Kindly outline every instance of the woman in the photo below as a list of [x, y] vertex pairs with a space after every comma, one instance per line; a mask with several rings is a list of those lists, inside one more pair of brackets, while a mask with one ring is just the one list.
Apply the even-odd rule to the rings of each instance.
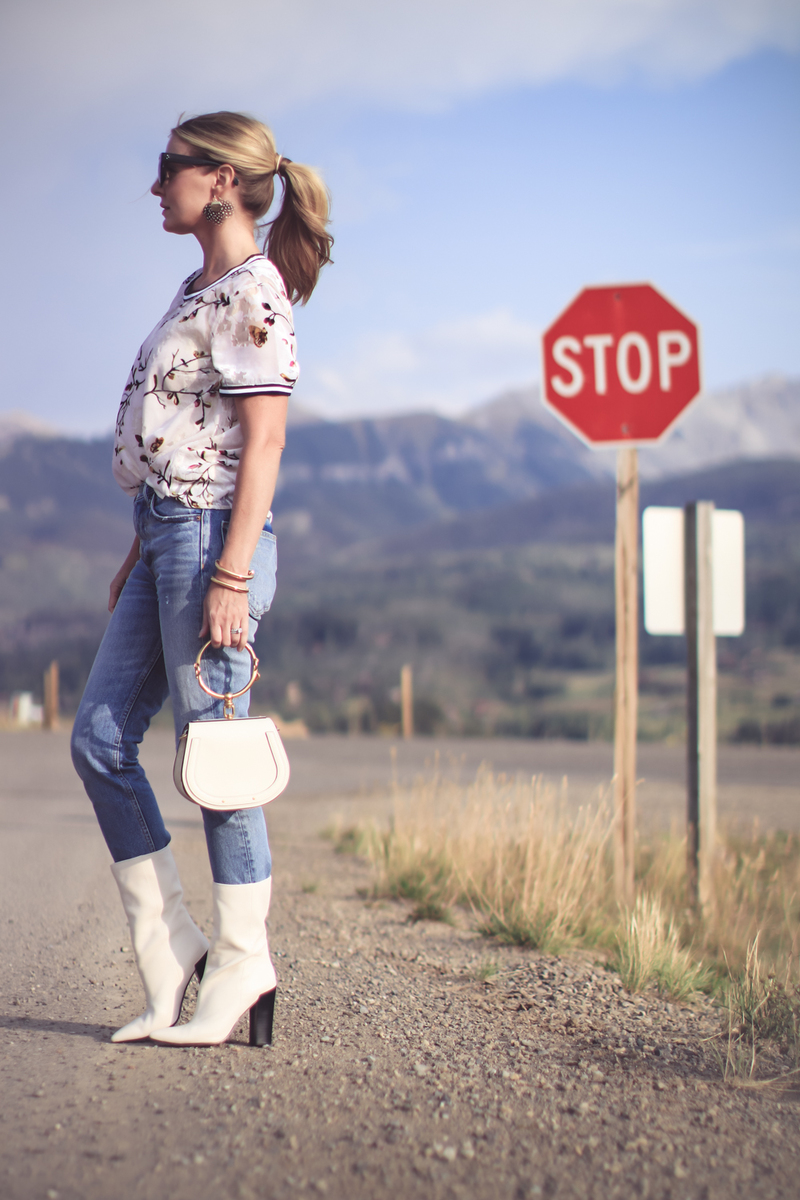
[[[135, 541], [110, 590], [111, 618], [76, 717], [71, 751], [114, 860], [112, 868], [130, 925], [133, 948], [146, 995], [146, 1011], [112, 1036], [112, 1042], [149, 1038], [177, 1044], [215, 1044], [225, 1040], [243, 1013], [251, 1008], [251, 1042], [270, 1041], [276, 979], [269, 953], [265, 924], [271, 896], [271, 862], [263, 809], [202, 813], [213, 878], [214, 931], [210, 947], [184, 906], [178, 873], [155, 796], [138, 761], [138, 746], [152, 717], [171, 695], [177, 737], [188, 721], [222, 717], [222, 701], [209, 698], [198, 686], [192, 667], [203, 638], [216, 648], [203, 659], [204, 676], [212, 692], [235, 692], [248, 683], [251, 659], [243, 651], [275, 594], [276, 549], [270, 511], [283, 445], [288, 398], [298, 375], [290, 303], [309, 299], [330, 250], [327, 191], [313, 170], [277, 155], [272, 134], [262, 123], [241, 114], [221, 112], [185, 120], [173, 129], [151, 193], [160, 198], [165, 231], [196, 236], [203, 252], [203, 268], [185, 280], [165, 315], [140, 348], [123, 394], [117, 421], [113, 466], [116, 481], [134, 498]], [[281, 211], [269, 230], [264, 257], [255, 240], [255, 223], [272, 205], [275, 175], [284, 184]], [[195, 969], [201, 979], [196, 1012], [190, 1023], [177, 1027], [184, 992]], [[247, 696], [237, 702], [237, 717], [247, 716]]]

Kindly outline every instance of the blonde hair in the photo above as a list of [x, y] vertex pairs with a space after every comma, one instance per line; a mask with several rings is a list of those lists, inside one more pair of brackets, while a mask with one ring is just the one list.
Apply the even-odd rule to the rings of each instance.
[[238, 179], [242, 206], [256, 221], [268, 211], [273, 201], [275, 175], [279, 173], [284, 185], [283, 202], [278, 216], [270, 225], [265, 239], [264, 251], [283, 276], [291, 302], [306, 302], [314, 291], [322, 266], [329, 262], [333, 239], [328, 232], [329, 194], [319, 175], [311, 168], [277, 155], [272, 131], [261, 122], [245, 114], [223, 111], [181, 120], [171, 132], [207, 157], [233, 167]]

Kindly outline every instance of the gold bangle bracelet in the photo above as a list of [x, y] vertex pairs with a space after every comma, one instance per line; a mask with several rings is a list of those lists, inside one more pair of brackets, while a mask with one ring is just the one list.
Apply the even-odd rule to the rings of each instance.
[[246, 575], [238, 574], [222, 566], [221, 565], [219, 560], [215, 560], [215, 566], [216, 570], [229, 577], [240, 582], [248, 582], [253, 579], [255, 573], [251, 570], [248, 571]]
[[225, 580], [212, 576], [211, 578], [211, 582], [237, 593], [246, 595], [249, 594], [249, 588], [245, 587], [239, 587]]

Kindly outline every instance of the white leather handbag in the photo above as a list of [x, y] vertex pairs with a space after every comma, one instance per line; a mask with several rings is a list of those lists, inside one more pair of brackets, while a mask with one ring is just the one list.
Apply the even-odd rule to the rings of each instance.
[[249, 643], [246, 648], [251, 655], [252, 671], [249, 683], [237, 693], [218, 694], [208, 688], [201, 677], [201, 659], [211, 642], [206, 642], [195, 661], [195, 672], [199, 685], [207, 694], [224, 701], [224, 718], [189, 722], [180, 736], [173, 772], [175, 787], [186, 799], [207, 809], [229, 811], [262, 806], [282, 793], [289, 782], [290, 770], [286, 752], [274, 721], [266, 717], [251, 717], [235, 720], [234, 700], [248, 691], [259, 677], [257, 658]]

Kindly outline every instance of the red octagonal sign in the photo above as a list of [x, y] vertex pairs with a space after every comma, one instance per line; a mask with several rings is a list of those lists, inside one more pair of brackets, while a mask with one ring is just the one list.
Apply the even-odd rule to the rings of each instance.
[[656, 442], [700, 391], [699, 339], [697, 326], [650, 284], [586, 287], [543, 335], [544, 402], [581, 437], [592, 445]]

